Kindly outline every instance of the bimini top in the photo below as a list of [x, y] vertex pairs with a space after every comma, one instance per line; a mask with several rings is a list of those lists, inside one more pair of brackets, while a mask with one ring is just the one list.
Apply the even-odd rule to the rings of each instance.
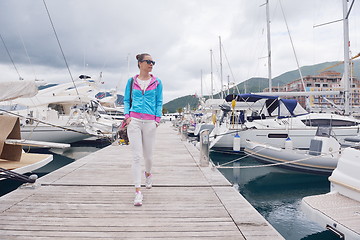
[[230, 102], [235, 99], [238, 102], [255, 102], [261, 99], [278, 99], [278, 96], [272, 96], [260, 95], [248, 93], [246, 94], [242, 94], [234, 95], [236, 94], [231, 94], [227, 96], [226, 96], [225, 100], [228, 102]]
[[240, 94], [236, 95], [232, 94], [225, 97], [225, 99], [228, 103], [235, 99], [237, 102], [256, 102], [260, 100], [265, 100], [264, 106], [260, 113], [264, 114], [268, 116], [276, 116], [276, 115], [280, 118], [292, 117], [307, 114], [309, 113], [294, 99], [282, 99], [278, 96], [271, 96], [252, 94]]

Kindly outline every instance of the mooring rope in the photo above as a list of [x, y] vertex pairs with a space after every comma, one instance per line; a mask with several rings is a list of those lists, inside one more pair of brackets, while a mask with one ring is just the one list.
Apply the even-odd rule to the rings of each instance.
[[33, 183], [36, 181], [37, 177], [36, 175], [27, 176], [22, 174], [17, 173], [13, 171], [5, 169], [0, 167], [0, 179], [2, 179], [2, 178], [15, 180], [27, 183]]
[[339, 153], [345, 149], [351, 147], [345, 147], [347, 148], [343, 148], [340, 150], [334, 151], [326, 154], [322, 154], [317, 156], [311, 156], [304, 158], [296, 160], [292, 160], [286, 161], [279, 163], [265, 164], [261, 165], [245, 166], [224, 166], [229, 164], [249, 156], [255, 155], [256, 153], [260, 152], [265, 149], [260, 149], [259, 151], [255, 151], [252, 153], [246, 153], [247, 155], [238, 159], [233, 160], [229, 162], [220, 165], [216, 165], [213, 167], [220, 169], [220, 168], [229, 169], [241, 169], [252, 168], [269, 167], [283, 165], [301, 162], [304, 161], [314, 158], [327, 156], [330, 155], [337, 153]]
[[[25, 116], [2, 109], [0, 109], [0, 111], [2, 111], [9, 114], [19, 117], [24, 118], [35, 121], [36, 122], [40, 123], [54, 127], [59, 128], [64, 130], [73, 132], [82, 134], [96, 137], [100, 137], [99, 135], [93, 134], [86, 132], [84, 132], [73, 129], [66, 127], [61, 126], [46, 122], [43, 121], [35, 118], [33, 117]], [[109, 138], [102, 133], [102, 138], [107, 139], [105, 138]]]

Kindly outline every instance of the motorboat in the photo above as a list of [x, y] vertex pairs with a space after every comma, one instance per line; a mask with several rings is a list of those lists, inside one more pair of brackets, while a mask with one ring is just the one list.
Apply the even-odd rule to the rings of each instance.
[[330, 175], [336, 167], [342, 150], [340, 143], [337, 140], [331, 133], [331, 128], [325, 127], [319, 127], [315, 136], [310, 143], [309, 150], [301, 150], [293, 148], [292, 140], [289, 138], [285, 140], [283, 148], [257, 142], [247, 139], [244, 151], [250, 156], [255, 158], [263, 162], [274, 164], [278, 166], [298, 171], [308, 172], [318, 174]]
[[360, 203], [360, 179], [359, 175], [360, 167], [360, 148], [348, 148], [344, 150], [344, 151], [339, 160], [338, 166], [337, 167], [329, 178], [331, 192], [337, 192], [347, 197], [355, 200]]
[[336, 234], [341, 239], [360, 239], [360, 220], [359, 216], [360, 202], [360, 178], [359, 174], [360, 170], [360, 149], [350, 147], [344, 149], [338, 161], [336, 169], [334, 170], [329, 178], [330, 184], [330, 192], [325, 194], [310, 196], [303, 198], [302, 203], [302, 207], [307, 216], [320, 225]]

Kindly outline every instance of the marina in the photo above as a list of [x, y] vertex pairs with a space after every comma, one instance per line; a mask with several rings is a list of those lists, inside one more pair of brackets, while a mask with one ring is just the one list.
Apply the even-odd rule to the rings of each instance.
[[217, 239], [282, 239], [284, 238], [250, 205], [220, 172], [209, 167], [200, 167], [198, 163], [199, 159], [199, 152], [192, 144], [180, 140], [180, 136], [167, 124], [163, 124], [159, 129], [157, 136], [157, 145], [155, 149], [154, 186], [151, 190], [144, 190], [144, 203], [142, 207], [136, 207], [132, 206], [133, 190], [131, 172], [131, 159], [130, 146], [109, 146], [84, 157], [39, 179], [36, 184], [42, 184], [34, 189], [20, 188], [0, 198], [2, 217], [0, 227], [3, 238], [10, 239], [36, 239], [43, 238], [62, 239], [66, 238], [77, 239], [101, 238], [138, 239], [146, 238]]
[[[265, 3], [232, 1], [204, 3], [200, 1], [163, 3], [159, 2], [77, 1], [23, 3], [5, 0], [0, 5], [5, 11], [1, 16], [4, 27], [0, 34], [0, 38], [7, 55], [1, 54], [0, 114], [0, 239], [217, 239], [360, 240], [360, 78], [359, 28], [360, 6], [355, 0], [284, 2], [265, 1]], [[150, 156], [155, 128], [157, 133], [153, 163]], [[129, 125], [129, 117], [142, 120]], [[139, 179], [142, 174], [142, 185], [140, 193]], [[294, 56], [289, 54], [291, 44]], [[134, 13], [141, 17], [134, 19]]]

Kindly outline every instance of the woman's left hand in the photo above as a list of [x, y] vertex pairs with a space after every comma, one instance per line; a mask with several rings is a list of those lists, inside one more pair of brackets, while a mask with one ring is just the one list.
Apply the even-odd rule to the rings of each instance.
[[130, 117], [126, 119], [125, 118], [126, 124], [127, 126], [131, 121], [131, 117]]

